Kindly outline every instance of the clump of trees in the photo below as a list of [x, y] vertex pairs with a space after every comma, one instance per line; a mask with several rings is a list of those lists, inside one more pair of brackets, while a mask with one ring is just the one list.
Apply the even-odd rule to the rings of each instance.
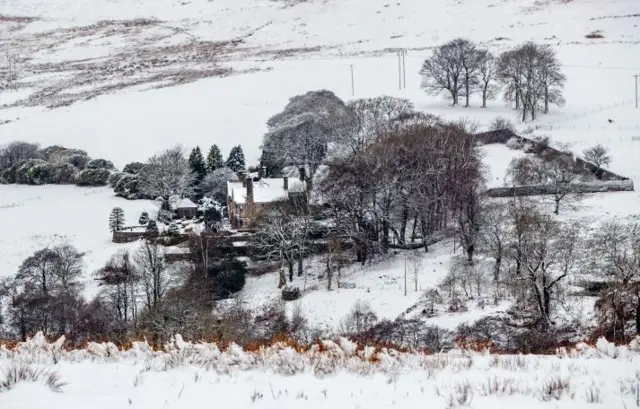
[[52, 146], [42, 149], [36, 144], [16, 141], [0, 147], [0, 183], [10, 184], [14, 183], [35, 185], [54, 184], [75, 184], [81, 186], [103, 186], [107, 184], [112, 173], [115, 169], [112, 163], [103, 159], [91, 159], [83, 150], [69, 149], [59, 146]]
[[480, 48], [470, 40], [458, 38], [436, 48], [431, 57], [424, 62], [420, 72], [423, 78], [422, 87], [428, 94], [435, 95], [445, 93], [454, 106], [459, 104], [459, 99], [464, 97], [465, 107], [470, 107], [470, 96], [476, 93], [481, 94], [484, 109], [488, 100], [498, 96], [500, 89], [506, 102], [511, 103], [520, 114], [523, 121], [528, 119], [535, 120], [540, 113], [548, 114], [551, 104], [561, 105], [565, 102], [561, 93], [567, 78], [562, 74], [560, 63], [551, 47], [528, 42], [512, 50], [507, 51], [499, 56], [492, 55], [488, 50]]

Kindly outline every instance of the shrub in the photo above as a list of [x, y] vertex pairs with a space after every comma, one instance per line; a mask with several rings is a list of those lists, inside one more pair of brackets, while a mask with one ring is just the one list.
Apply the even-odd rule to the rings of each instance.
[[12, 389], [18, 384], [24, 382], [42, 382], [54, 392], [61, 392], [66, 383], [61, 380], [57, 372], [43, 369], [34, 368], [25, 364], [17, 364], [19, 365], [14, 365], [4, 370], [4, 379], [0, 383], [0, 392]]
[[490, 131], [504, 130], [508, 130], [514, 132], [515, 134], [516, 129], [513, 123], [509, 120], [503, 117], [497, 117], [490, 123], [489, 128]]
[[157, 216], [158, 221], [164, 224], [170, 224], [173, 218], [172, 216], [172, 212], [168, 210], [161, 209], [158, 213], [158, 218]]
[[301, 292], [299, 288], [291, 286], [287, 286], [283, 288], [282, 293], [282, 299], [285, 301], [293, 301], [299, 299], [301, 296]]
[[179, 235], [179, 230], [178, 226], [175, 222], [171, 222], [169, 225], [168, 230], [168, 235], [172, 236], [176, 236]]
[[139, 188], [139, 180], [137, 175], [126, 173], [120, 173], [118, 180], [114, 187], [114, 192], [117, 196], [125, 198], [130, 200], [134, 200], [142, 198]]
[[15, 173], [15, 183], [23, 184], [40, 185], [46, 184], [50, 180], [51, 168], [49, 164], [43, 160], [39, 159], [31, 159], [26, 161], [20, 166], [18, 168]]
[[137, 175], [140, 171], [144, 166], [144, 164], [139, 162], [133, 162], [126, 165], [125, 166], [123, 170], [124, 173], [128, 173], [132, 174]]
[[70, 163], [66, 162], [59, 163], [50, 165], [50, 177], [47, 183], [60, 184], [73, 184], [75, 180], [76, 174], [78, 170], [75, 166]]
[[356, 335], [370, 330], [377, 322], [378, 318], [367, 301], [358, 300], [347, 315], [342, 320], [340, 324], [340, 332], [344, 335]]
[[225, 298], [239, 291], [244, 287], [246, 280], [247, 268], [246, 263], [233, 258], [227, 257], [226, 259], [210, 268], [208, 272], [212, 287], [212, 292], [219, 297]]
[[114, 170], [115, 168], [112, 162], [104, 159], [93, 159], [88, 162], [86, 166], [89, 169], [101, 169]]
[[115, 173], [111, 173], [108, 179], [108, 183], [110, 187], [115, 189], [115, 188], [120, 180], [124, 175], [124, 173], [120, 172], [113, 172]]
[[159, 231], [156, 220], [149, 220], [145, 231], [145, 237], [149, 239], [157, 238], [159, 235]]
[[605, 38], [601, 31], [600, 30], [596, 30], [585, 35], [586, 38], [589, 39], [601, 39]]
[[108, 169], [104, 169], [86, 168], [78, 173], [76, 176], [75, 181], [78, 186], [104, 186], [108, 184], [108, 180], [111, 173]]
[[[58, 145], [54, 145], [43, 149], [40, 152], [43, 159], [49, 162], [68, 162], [79, 168], [84, 166], [89, 160], [89, 157], [86, 151], [66, 148]], [[76, 161], [80, 166], [76, 165], [71, 161]]]
[[147, 212], [142, 212], [141, 217], [140, 215], [139, 221], [138, 221], [140, 225], [146, 225], [149, 221], [149, 216]]
[[510, 149], [515, 150], [519, 150], [523, 149], [523, 145], [522, 141], [519, 138], [513, 137], [507, 141], [506, 146]]

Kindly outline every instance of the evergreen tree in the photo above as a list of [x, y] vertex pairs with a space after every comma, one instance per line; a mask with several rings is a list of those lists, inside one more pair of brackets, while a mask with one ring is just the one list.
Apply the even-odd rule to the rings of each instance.
[[119, 207], [116, 207], [112, 209], [109, 219], [109, 225], [110, 231], [115, 232], [120, 230], [124, 227], [125, 221], [125, 215], [123, 209]]
[[214, 144], [211, 148], [208, 155], [207, 160], [207, 169], [209, 173], [217, 169], [221, 168], [225, 166], [224, 160], [218, 146]]
[[139, 219], [139, 224], [142, 225], [146, 225], [149, 221], [149, 217], [147, 212], [142, 212], [142, 213]]
[[146, 229], [145, 233], [146, 237], [150, 239], [153, 238], [157, 237], [159, 235], [159, 231], [156, 220], [149, 220]]
[[177, 236], [179, 233], [179, 229], [176, 223], [175, 222], [171, 222], [169, 225], [168, 230], [168, 234], [172, 236]]
[[243, 151], [241, 145], [236, 145], [238, 146], [233, 147], [226, 162], [226, 167], [230, 168], [232, 171], [237, 172], [241, 171], [245, 169], [245, 159]]
[[200, 181], [206, 176], [207, 171], [203, 156], [199, 147], [195, 147], [192, 151], [189, 157], [189, 165], [192, 172], [197, 176], [197, 180]]

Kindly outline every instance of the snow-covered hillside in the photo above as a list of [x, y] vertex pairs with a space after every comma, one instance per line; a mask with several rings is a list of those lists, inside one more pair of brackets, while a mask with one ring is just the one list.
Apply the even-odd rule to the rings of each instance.
[[[640, 169], [635, 162], [640, 143], [640, 110], [634, 109], [633, 74], [640, 72], [640, 3], [636, 0], [523, 0], [400, 0], [315, 0], [303, 1], [241, 0], [0, 0], [0, 58], [15, 58], [18, 89], [0, 92], [0, 124], [0, 143], [21, 140], [85, 149], [91, 156], [108, 158], [120, 167], [131, 161], [142, 161], [159, 150], [181, 142], [185, 147], [219, 145], [225, 155], [237, 144], [242, 144], [250, 165], [257, 160], [267, 118], [281, 110], [291, 96], [326, 87], [344, 99], [389, 95], [411, 99], [418, 109], [450, 119], [468, 118], [484, 127], [498, 115], [516, 120], [516, 114], [500, 100], [491, 101], [486, 110], [474, 99], [472, 108], [450, 107], [445, 100], [422, 93], [418, 71], [430, 49], [456, 37], [468, 37], [498, 53], [529, 39], [554, 46], [566, 77], [565, 104], [531, 124], [519, 124], [520, 129], [535, 126], [555, 143], [567, 143], [576, 152], [600, 142], [612, 149], [612, 170], [632, 178], [639, 187]], [[87, 253], [88, 272], [98, 267], [119, 247], [110, 243], [106, 217], [113, 206], [120, 205], [133, 218], [155, 206], [148, 202], [128, 202], [114, 198], [108, 189], [0, 186], [0, 277], [13, 274], [22, 260], [36, 248], [65, 238]], [[403, 276], [403, 260], [395, 260], [372, 269], [353, 270], [345, 277], [357, 287], [328, 293], [321, 284], [303, 298], [303, 308], [313, 325], [335, 327], [357, 299], [369, 300], [379, 317], [394, 318], [416, 302], [417, 294], [404, 295], [398, 282]], [[634, 192], [589, 196], [570, 217], [627, 217], [635, 212], [640, 196]], [[490, 186], [500, 185], [510, 159], [520, 153], [501, 146], [484, 147]], [[434, 285], [447, 271], [448, 248], [444, 244], [426, 257], [421, 284]], [[259, 305], [277, 292], [275, 277], [251, 278], [242, 294], [248, 303]], [[392, 48], [406, 48], [406, 89], [398, 88], [398, 62]], [[601, 30], [603, 39], [586, 39], [586, 34]], [[452, 326], [467, 319], [458, 316], [450, 321]]]
[[112, 344], [89, 344], [85, 350], [63, 351], [58, 344], [47, 344], [43, 338], [36, 338], [13, 349], [0, 348], [0, 366], [5, 372], [0, 375], [0, 406], [7, 409], [72, 408], [183, 408], [209, 406], [236, 408], [392, 408], [427, 407], [440, 408], [586, 408], [631, 408], [637, 406], [639, 377], [637, 369], [640, 359], [637, 340], [628, 346], [616, 347], [602, 340], [594, 347], [579, 345], [575, 350], [561, 351], [549, 356], [521, 355], [494, 355], [461, 350], [432, 355], [371, 348], [357, 351], [357, 345], [343, 339], [337, 342], [325, 341], [302, 353], [282, 344], [247, 353], [234, 344], [221, 352], [214, 344], [188, 344], [178, 338], [167, 345], [164, 351], [153, 352], [146, 343], [137, 343], [129, 351], [120, 351]]

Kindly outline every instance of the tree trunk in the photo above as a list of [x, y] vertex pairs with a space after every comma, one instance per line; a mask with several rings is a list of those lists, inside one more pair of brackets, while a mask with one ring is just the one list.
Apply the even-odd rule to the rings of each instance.
[[400, 244], [404, 245], [406, 241], [406, 230], [408, 222], [409, 211], [407, 206], [405, 204], [403, 207], [401, 223], [399, 239], [400, 240]]
[[418, 215], [417, 214], [414, 218], [412, 230], [411, 239], [411, 243], [414, 243], [415, 241], [415, 236], [418, 219]]
[[502, 260], [501, 256], [497, 256], [495, 260], [494, 269], [494, 281], [496, 289], [496, 293], [497, 297], [500, 297], [500, 292], [499, 288], [500, 276], [501, 264]]
[[482, 96], [482, 108], [486, 108], [487, 99], [488, 89], [486, 88], [489, 88], [485, 85], [483, 89]]
[[301, 277], [303, 274], [303, 258], [302, 253], [299, 254], [298, 263], [298, 277]]
[[640, 293], [636, 293], [636, 309], [635, 314], [636, 312], [635, 319], [636, 335], [640, 335]]
[[420, 219], [422, 234], [423, 243], [424, 243], [425, 252], [428, 252], [427, 233], [427, 224], [425, 216], [421, 216]]
[[472, 244], [466, 246], [467, 260], [467, 261], [469, 265], [473, 265], [473, 254], [474, 256], [475, 246]]
[[554, 214], [557, 215], [559, 214], [559, 210], [560, 204], [561, 199], [559, 198], [555, 198]]
[[465, 107], [469, 107], [470, 106], [469, 102], [470, 98], [470, 81], [468, 77], [466, 78], [465, 79], [465, 88], [466, 96]]

